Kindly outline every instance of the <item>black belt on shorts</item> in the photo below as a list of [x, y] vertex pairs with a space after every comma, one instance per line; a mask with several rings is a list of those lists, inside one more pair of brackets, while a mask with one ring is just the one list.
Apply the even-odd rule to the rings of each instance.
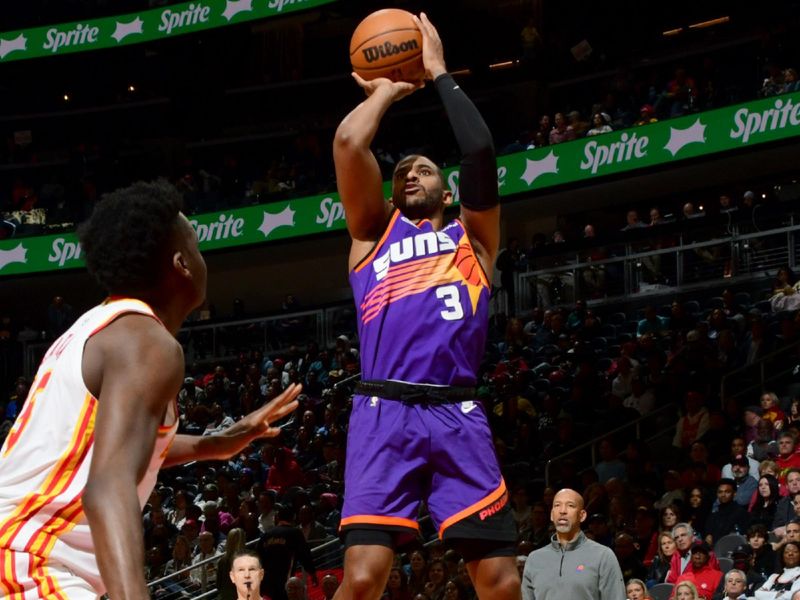
[[402, 401], [413, 404], [439, 404], [456, 403], [476, 398], [476, 389], [472, 387], [444, 386], [417, 384], [388, 380], [363, 381], [363, 380], [356, 385], [356, 393], [368, 396], [376, 396], [382, 398]]

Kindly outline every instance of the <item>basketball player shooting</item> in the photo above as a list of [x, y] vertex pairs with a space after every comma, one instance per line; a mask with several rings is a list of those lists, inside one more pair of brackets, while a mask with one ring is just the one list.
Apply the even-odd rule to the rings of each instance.
[[336, 599], [377, 600], [384, 589], [392, 564], [394, 549], [418, 534], [417, 516], [420, 500], [425, 500], [440, 537], [461, 552], [480, 599], [520, 599], [520, 582], [514, 561], [516, 533], [484, 409], [475, 399], [476, 372], [483, 354], [487, 330], [491, 274], [499, 243], [499, 207], [495, 157], [491, 135], [478, 110], [446, 71], [441, 38], [424, 13], [414, 20], [422, 33], [424, 69], [442, 100], [462, 156], [459, 178], [460, 218], [445, 225], [444, 210], [454, 202], [439, 167], [426, 156], [409, 156], [399, 162], [393, 175], [391, 203], [383, 200], [381, 173], [370, 146], [386, 110], [395, 102], [421, 88], [423, 83], [354, 77], [368, 97], [344, 118], [337, 130], [333, 147], [338, 187], [352, 240], [349, 258], [350, 280], [356, 302], [362, 361], [362, 379], [353, 402], [347, 449], [345, 499], [341, 523], [346, 548], [344, 577]]
[[24, 407], [0, 451], [0, 597], [15, 599], [95, 600], [106, 591], [113, 600], [150, 598], [144, 576], [144, 550], [141, 511], [154, 486], [159, 468], [197, 460], [223, 460], [239, 452], [256, 438], [276, 436], [281, 430], [270, 425], [296, 408], [300, 386], [290, 386], [284, 393], [215, 436], [178, 435], [177, 395], [183, 381], [184, 361], [182, 349], [175, 336], [187, 315], [205, 299], [207, 269], [198, 248], [197, 234], [180, 210], [181, 195], [167, 183], [138, 183], [103, 197], [80, 233], [88, 269], [111, 295], [105, 302], [83, 314], [45, 353]]

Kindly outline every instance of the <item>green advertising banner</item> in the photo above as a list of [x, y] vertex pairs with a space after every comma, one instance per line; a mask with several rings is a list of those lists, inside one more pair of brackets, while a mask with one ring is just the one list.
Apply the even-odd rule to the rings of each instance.
[[[800, 135], [800, 93], [794, 93], [570, 142], [498, 157], [498, 184], [501, 196], [508, 196], [604, 176], [752, 146]], [[335, 193], [189, 217], [204, 251], [306, 236], [344, 229], [345, 225], [343, 206]], [[0, 276], [73, 268], [83, 266], [80, 247], [74, 234], [3, 240], [0, 244]], [[445, 177], [457, 200], [458, 169], [446, 169]], [[388, 198], [391, 182], [384, 182], [384, 193]]]
[[198, 0], [161, 8], [123, 15], [0, 33], [0, 63], [31, 58], [66, 54], [147, 42], [268, 17], [328, 4], [335, 0]]

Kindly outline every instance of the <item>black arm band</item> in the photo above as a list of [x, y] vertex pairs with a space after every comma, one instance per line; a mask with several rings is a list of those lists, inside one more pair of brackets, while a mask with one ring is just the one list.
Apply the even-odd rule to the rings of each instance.
[[469, 209], [478, 211], [490, 209], [499, 203], [495, 153], [491, 134], [483, 118], [473, 103], [461, 89], [450, 74], [445, 73], [436, 78], [434, 83], [444, 106], [461, 154], [461, 163], [459, 179], [459, 198], [462, 205]]

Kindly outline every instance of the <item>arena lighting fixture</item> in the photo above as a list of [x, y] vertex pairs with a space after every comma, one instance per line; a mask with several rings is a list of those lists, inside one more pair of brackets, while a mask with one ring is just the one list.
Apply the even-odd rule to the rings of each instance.
[[698, 29], [710, 27], [726, 23], [730, 21], [730, 16], [724, 16], [717, 18], [688, 25], [690, 29]]
[[457, 70], [453, 71], [450, 71], [451, 75], [461, 75], [465, 76], [470, 75], [472, 74], [470, 69], [466, 68], [464, 69]]
[[673, 29], [662, 32], [662, 36], [668, 37], [678, 35], [684, 30], [681, 27]]
[[63, 100], [66, 102], [68, 102], [70, 99], [70, 95], [65, 93], [63, 96]]
[[129, 85], [128, 87], [128, 91], [131, 92], [135, 92], [136, 90], [135, 86], [133, 85]]

